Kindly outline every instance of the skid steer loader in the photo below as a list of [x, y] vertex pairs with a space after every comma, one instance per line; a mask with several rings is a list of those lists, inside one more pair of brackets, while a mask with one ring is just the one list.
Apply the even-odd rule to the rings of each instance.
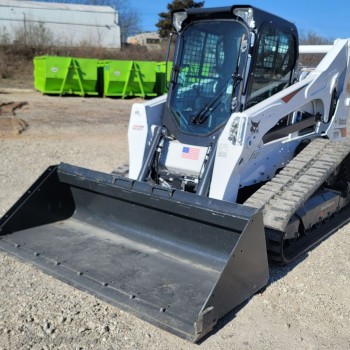
[[50, 274], [184, 338], [195, 342], [211, 331], [219, 319], [266, 285], [269, 277], [268, 260], [288, 263], [349, 221], [350, 165], [348, 131], [350, 98], [349, 93], [349, 40], [337, 40], [332, 46], [319, 48], [328, 52], [315, 70], [299, 70], [297, 29], [292, 23], [254, 7], [238, 6], [209, 9], [190, 9], [173, 12], [173, 23], [177, 36], [169, 94], [155, 99], [133, 105], [129, 125], [129, 171], [126, 177], [119, 173], [106, 174], [62, 163], [48, 168], [34, 184], [0, 220], [0, 248], [38, 266]]

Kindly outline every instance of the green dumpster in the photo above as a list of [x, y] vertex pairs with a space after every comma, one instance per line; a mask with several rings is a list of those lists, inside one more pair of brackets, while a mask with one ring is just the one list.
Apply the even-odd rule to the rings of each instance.
[[135, 61], [134, 66], [133, 79], [130, 78], [129, 85], [133, 92], [135, 96], [140, 96], [144, 98], [145, 97], [157, 96], [156, 90], [156, 62], [152, 61]]
[[127, 85], [131, 70], [133, 66], [133, 61], [127, 60], [112, 60], [108, 61], [104, 61], [103, 74], [103, 95], [113, 97], [125, 97], [127, 94]]
[[103, 79], [104, 92], [103, 93], [104, 96], [115, 96], [124, 98], [130, 96], [138, 96], [144, 98], [150, 96], [158, 96], [155, 91], [156, 81], [155, 62], [141, 61], [115, 60], [108, 61], [105, 61]]
[[62, 86], [67, 76], [71, 58], [64, 57], [50, 56], [42, 56], [34, 58], [34, 85], [35, 89], [43, 93], [48, 94], [57, 94], [61, 93]]
[[171, 73], [172, 67], [172, 63], [171, 61], [165, 62], [157, 62], [156, 65], [156, 84], [155, 91], [159, 96], [168, 92], [168, 87], [170, 83]]
[[76, 58], [72, 60], [72, 64], [69, 71], [66, 84], [65, 91], [73, 94], [84, 95], [98, 95], [98, 59]]
[[98, 95], [97, 76], [97, 59], [88, 59], [54, 56], [41, 56], [34, 58], [34, 83], [35, 89], [45, 94], [74, 94], [82, 96], [87, 95]]

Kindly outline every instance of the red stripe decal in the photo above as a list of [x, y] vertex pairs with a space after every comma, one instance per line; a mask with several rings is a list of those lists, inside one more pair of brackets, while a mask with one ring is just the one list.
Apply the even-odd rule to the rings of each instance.
[[294, 91], [291, 93], [282, 98], [282, 101], [286, 103], [287, 103], [300, 91], [305, 87], [302, 87], [298, 89], [299, 90]]

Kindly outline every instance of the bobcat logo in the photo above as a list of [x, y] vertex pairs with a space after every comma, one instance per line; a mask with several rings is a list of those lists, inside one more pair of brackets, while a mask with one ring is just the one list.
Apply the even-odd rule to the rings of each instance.
[[259, 129], [259, 127], [260, 121], [256, 122], [251, 121], [251, 126], [250, 131], [255, 134], [258, 133]]

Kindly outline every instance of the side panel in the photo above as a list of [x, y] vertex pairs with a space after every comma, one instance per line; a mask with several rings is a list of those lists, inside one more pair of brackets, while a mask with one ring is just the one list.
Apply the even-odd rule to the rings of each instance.
[[129, 157], [129, 177], [132, 179], [137, 179], [143, 163], [145, 152], [146, 152], [153, 134], [152, 126], [161, 125], [166, 98], [166, 94], [150, 101], [143, 103], [135, 103], [132, 107], [128, 131]]

